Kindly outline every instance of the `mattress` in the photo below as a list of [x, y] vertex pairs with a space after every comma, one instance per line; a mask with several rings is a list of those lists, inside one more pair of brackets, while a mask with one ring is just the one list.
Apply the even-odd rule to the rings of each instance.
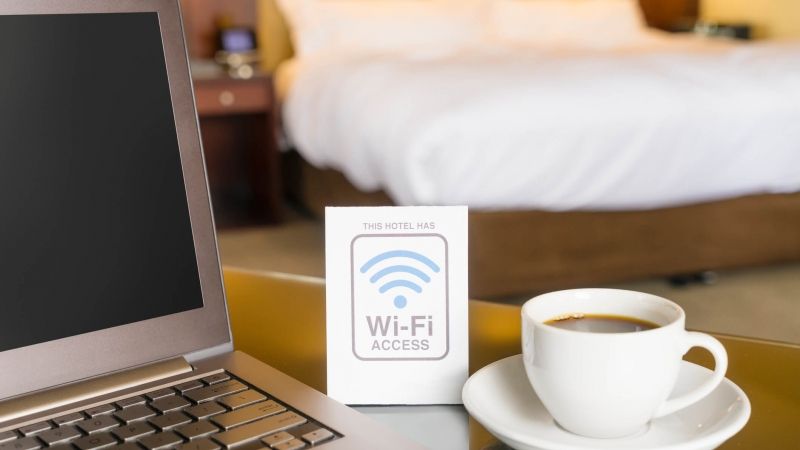
[[400, 205], [466, 205], [477, 210], [613, 211], [662, 208], [762, 193], [787, 193], [800, 191], [800, 48], [798, 43], [731, 45], [698, 40], [664, 38], [643, 47], [600, 51], [541, 50], [479, 47], [453, 52], [409, 52], [385, 54], [331, 54], [295, 60], [281, 72], [284, 127], [293, 146], [314, 166], [342, 171], [351, 183], [365, 191], [384, 190]]

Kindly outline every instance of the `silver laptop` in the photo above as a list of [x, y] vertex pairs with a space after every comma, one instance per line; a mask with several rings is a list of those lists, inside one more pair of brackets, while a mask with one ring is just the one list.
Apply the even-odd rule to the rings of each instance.
[[395, 449], [416, 447], [369, 419], [243, 353], [233, 352], [178, 0], [0, 0], [0, 269], [0, 450], [33, 450], [46, 447], [87, 450], [103, 448], [209, 450], [227, 448], [258, 448]]

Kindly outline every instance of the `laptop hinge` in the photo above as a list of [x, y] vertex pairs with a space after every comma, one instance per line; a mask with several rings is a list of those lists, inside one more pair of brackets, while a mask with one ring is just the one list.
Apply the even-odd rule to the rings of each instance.
[[106, 394], [193, 371], [191, 364], [181, 357], [171, 359], [89, 379], [25, 395], [0, 402], [0, 424], [23, 417]]

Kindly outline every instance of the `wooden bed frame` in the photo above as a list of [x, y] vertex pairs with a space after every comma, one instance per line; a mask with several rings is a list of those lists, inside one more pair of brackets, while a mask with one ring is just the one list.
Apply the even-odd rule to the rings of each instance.
[[[526, 211], [469, 212], [470, 295], [475, 298], [494, 298], [658, 276], [669, 276], [703, 271], [769, 264], [800, 260], [800, 194], [759, 195], [686, 206], [642, 211], [608, 212], [560, 212]], [[352, 186], [339, 171], [317, 169], [295, 156], [294, 185], [290, 188], [316, 216], [323, 217], [324, 206], [365, 206], [392, 205], [392, 200], [383, 192], [365, 193]]]
[[[800, 260], [800, 194], [785, 195], [759, 195], [694, 205], [645, 211], [607, 212], [557, 212], [531, 211], [471, 212], [469, 216], [470, 295], [475, 298], [490, 298], [537, 293], [542, 291], [622, 281], [645, 277], [666, 276]], [[391, 205], [392, 201], [384, 192], [364, 193], [352, 186], [341, 173], [312, 167], [295, 154], [286, 155], [288, 190], [317, 217], [323, 217], [324, 206]], [[260, 0], [260, 35], [266, 68], [273, 68], [292, 55], [285, 25], [272, 0]], [[678, 20], [697, 17], [697, 0], [639, 0], [649, 24], [661, 28], [668, 28]]]

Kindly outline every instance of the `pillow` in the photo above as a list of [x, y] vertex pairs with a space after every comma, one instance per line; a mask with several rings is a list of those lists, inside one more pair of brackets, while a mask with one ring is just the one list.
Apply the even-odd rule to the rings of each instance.
[[633, 0], [493, 0], [488, 28], [489, 37], [495, 42], [544, 48], [588, 48], [607, 49], [631, 46], [648, 37], [647, 27], [637, 1]]
[[289, 24], [296, 53], [301, 57], [330, 51], [371, 52], [400, 51], [417, 48], [456, 48], [468, 45], [478, 40], [481, 36], [480, 11], [481, 0], [279, 0], [279, 4]]

